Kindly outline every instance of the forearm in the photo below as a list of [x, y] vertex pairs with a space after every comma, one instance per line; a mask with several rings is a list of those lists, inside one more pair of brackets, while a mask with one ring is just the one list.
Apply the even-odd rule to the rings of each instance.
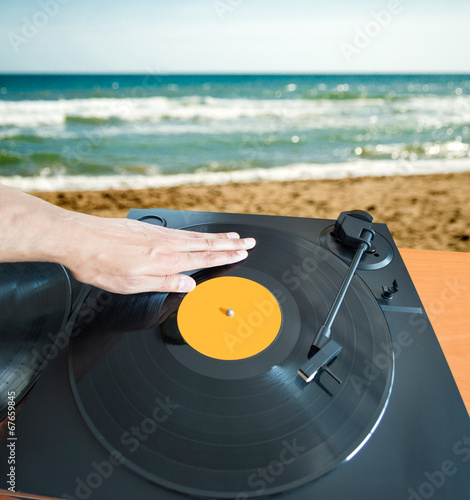
[[64, 243], [60, 241], [61, 232], [60, 227], [66, 219], [74, 215], [73, 213], [50, 204], [38, 198], [0, 183], [0, 262], [43, 261], [56, 262], [60, 260], [60, 250]]

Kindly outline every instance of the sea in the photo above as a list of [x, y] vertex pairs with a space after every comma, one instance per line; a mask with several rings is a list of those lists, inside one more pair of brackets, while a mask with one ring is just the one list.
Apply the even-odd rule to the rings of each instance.
[[470, 75], [165, 75], [150, 73], [137, 75], [0, 75], [0, 182], [30, 191], [157, 187], [185, 184], [213, 184], [270, 180], [318, 179], [364, 176], [401, 175], [470, 171]]

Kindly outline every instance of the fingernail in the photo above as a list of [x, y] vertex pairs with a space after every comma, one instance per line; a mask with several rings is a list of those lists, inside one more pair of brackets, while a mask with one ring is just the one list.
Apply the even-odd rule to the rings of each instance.
[[254, 245], [255, 247], [256, 242], [254, 238], [245, 238], [243, 241], [243, 245], [247, 248], [252, 248]]
[[227, 233], [227, 238], [230, 239], [238, 239], [240, 238], [239, 234], [234, 232], [229, 232], [231, 233]]
[[179, 283], [178, 292], [182, 292], [180, 293], [186, 292], [186, 293], [191, 291], [195, 288], [196, 284], [194, 280], [193, 279], [189, 277], [183, 276], [182, 278], [181, 276]]
[[238, 249], [237, 254], [240, 256], [244, 258], [246, 258], [248, 254], [249, 253], [245, 250], [239, 250]]

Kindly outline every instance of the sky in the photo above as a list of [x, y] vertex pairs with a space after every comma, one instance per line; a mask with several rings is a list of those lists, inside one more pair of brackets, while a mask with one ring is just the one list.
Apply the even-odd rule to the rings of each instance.
[[470, 0], [461, 0], [284, 0], [28, 0], [14, 1], [0, 0], [0, 73], [327, 73], [470, 73]]

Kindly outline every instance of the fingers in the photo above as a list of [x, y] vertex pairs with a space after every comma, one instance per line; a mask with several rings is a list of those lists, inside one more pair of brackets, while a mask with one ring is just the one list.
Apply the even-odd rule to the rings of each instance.
[[[161, 250], [168, 246], [172, 251], [200, 252], [198, 251], [224, 251], [249, 249], [255, 247], [256, 241], [252, 238], [248, 238], [240, 239], [239, 234], [234, 232], [224, 233], [203, 233], [172, 229], [159, 227], [155, 236]], [[165, 235], [165, 238], [161, 238], [162, 231]]]
[[214, 267], [238, 262], [246, 258], [249, 253], [245, 250], [228, 252], [198, 252], [184, 253], [177, 255], [177, 262], [175, 262], [175, 255], [160, 255], [159, 264], [163, 266], [165, 270], [168, 274], [163, 276], [147, 275], [142, 275], [132, 281], [132, 286], [129, 281], [126, 286], [118, 292], [126, 294], [153, 291], [186, 293], [191, 291], [195, 288], [196, 284], [193, 278], [179, 273], [196, 269], [203, 268]]
[[[245, 250], [239, 250], [237, 251], [212, 251], [190, 252], [177, 252], [170, 254], [160, 254], [158, 258], [159, 267], [165, 269], [165, 273], [170, 274], [174, 274], [187, 271], [204, 268], [220, 266], [235, 263], [245, 259], [249, 253]], [[151, 267], [156, 265], [151, 262], [147, 262], [146, 267], [148, 275], [151, 273]]]
[[[141, 268], [139, 273], [133, 277], [122, 277], [112, 285], [108, 282], [103, 287], [103, 283], [91, 283], [113, 292], [123, 294], [129, 294], [158, 291], [163, 292], [173, 292], [186, 293], [191, 291], [195, 288], [196, 284], [193, 278], [179, 273], [196, 269], [219, 266], [238, 262], [246, 258], [249, 253], [245, 250], [225, 252], [192, 252], [168, 254], [161, 254], [157, 262], [153, 261], [145, 266], [146, 269]], [[159, 275], [158, 270], [164, 270], [165, 275]]]
[[190, 231], [178, 229], [166, 228], [158, 228], [170, 232], [171, 232], [173, 236], [181, 238], [213, 238], [234, 239], [238, 239], [240, 238], [239, 234], [235, 232], [221, 233], [210, 233]]
[[173, 250], [190, 252], [213, 251], [215, 252], [220, 251], [230, 251], [245, 250], [253, 248], [257, 242], [252, 238], [237, 239], [227, 238], [209, 238], [205, 237], [203, 238], [197, 238], [179, 239], [173, 242]]

